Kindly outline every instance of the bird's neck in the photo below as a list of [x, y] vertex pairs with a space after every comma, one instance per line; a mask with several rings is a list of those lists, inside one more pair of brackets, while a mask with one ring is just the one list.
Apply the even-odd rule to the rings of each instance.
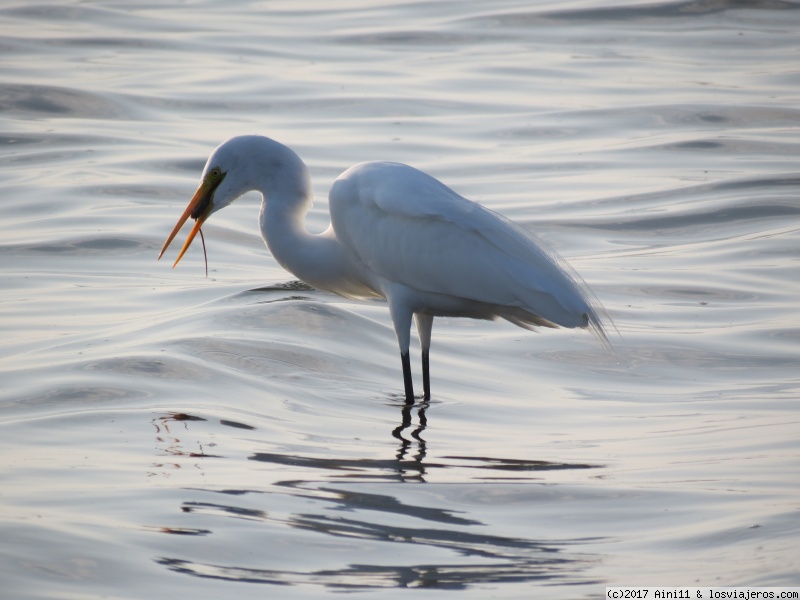
[[275, 259], [282, 267], [313, 287], [348, 297], [359, 298], [376, 296], [371, 287], [357, 276], [349, 255], [336, 238], [331, 227], [319, 234], [309, 233], [305, 227], [305, 218], [312, 204], [310, 185], [289, 189], [264, 189], [260, 215], [260, 227], [263, 239]]
[[310, 194], [301, 190], [294, 191], [269, 189], [262, 191], [263, 197], [259, 219], [262, 236], [268, 248], [280, 265], [300, 278], [305, 279], [313, 268], [316, 257], [322, 252], [319, 236], [310, 233], [306, 230], [304, 222], [311, 204]]

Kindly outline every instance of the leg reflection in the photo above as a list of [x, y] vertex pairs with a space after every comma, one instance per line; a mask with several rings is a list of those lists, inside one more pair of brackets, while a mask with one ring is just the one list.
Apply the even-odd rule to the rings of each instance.
[[[396, 455], [399, 469], [403, 474], [414, 473], [417, 478], [422, 479], [425, 474], [423, 462], [427, 452], [425, 439], [421, 435], [427, 426], [426, 411], [430, 403], [426, 398], [417, 405], [414, 401], [406, 401], [401, 410], [401, 424], [392, 431], [392, 436], [401, 442]], [[412, 429], [412, 412], [415, 407], [418, 407], [417, 415], [418, 419], [418, 425]], [[408, 455], [414, 445], [418, 448], [413, 456]], [[404, 434], [409, 435], [411, 439], [407, 438]]]

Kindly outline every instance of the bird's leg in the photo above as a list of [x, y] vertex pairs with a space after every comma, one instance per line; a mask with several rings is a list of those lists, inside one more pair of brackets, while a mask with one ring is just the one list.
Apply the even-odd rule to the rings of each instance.
[[430, 387], [429, 364], [429, 351], [422, 351], [422, 363], [423, 383], [424, 399], [429, 401], [430, 397]]
[[390, 289], [386, 296], [400, 351], [402, 364], [406, 404], [414, 404], [413, 382], [412, 378], [409, 353], [410, 339], [410, 330], [413, 313], [408, 304], [408, 292], [402, 285]]
[[401, 353], [401, 357], [405, 392], [406, 403], [411, 406], [414, 402], [413, 384], [411, 372], [410, 359], [408, 349], [405, 353]]
[[421, 349], [424, 399], [429, 401], [430, 397], [429, 352], [433, 321], [433, 316], [418, 313], [414, 315], [417, 326]]

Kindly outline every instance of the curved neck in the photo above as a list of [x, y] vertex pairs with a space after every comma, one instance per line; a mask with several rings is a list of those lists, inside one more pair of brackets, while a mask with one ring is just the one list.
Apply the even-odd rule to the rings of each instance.
[[[313, 201], [308, 186], [283, 186], [279, 184], [260, 189], [263, 197], [259, 219], [262, 236], [269, 250], [280, 265], [300, 279], [316, 288], [352, 298], [375, 297], [374, 287], [360, 277], [350, 255], [337, 239], [330, 225], [322, 234], [311, 234], [306, 230], [304, 221]], [[308, 171], [304, 168], [303, 179], [308, 182]], [[292, 177], [278, 180], [289, 182]]]
[[304, 221], [312, 202], [310, 197], [297, 196], [288, 198], [273, 190], [261, 190], [262, 199], [259, 222], [263, 240], [274, 257], [281, 266], [313, 286], [308, 279], [313, 277], [315, 259], [323, 255], [322, 236], [310, 234], [305, 228]]

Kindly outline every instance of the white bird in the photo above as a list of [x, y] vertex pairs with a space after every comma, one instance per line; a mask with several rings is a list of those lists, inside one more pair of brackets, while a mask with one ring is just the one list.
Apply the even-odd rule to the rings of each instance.
[[249, 135], [230, 138], [215, 149], [207, 160], [198, 189], [162, 247], [159, 260], [189, 216], [196, 222], [173, 266], [177, 265], [207, 218], [251, 190], [263, 194], [259, 222], [263, 240], [280, 265], [311, 286], [352, 299], [384, 298], [387, 302], [400, 350], [406, 401], [414, 401], [409, 351], [412, 316], [416, 322], [421, 348], [424, 398], [430, 398], [429, 354], [433, 317], [444, 316], [489, 319], [501, 318], [526, 329], [545, 327], [590, 328], [607, 344], [601, 309], [586, 286], [555, 253], [544, 249], [536, 240], [508, 219], [461, 196], [436, 179], [412, 167], [392, 162], [364, 162], [351, 167], [336, 179], [329, 194], [331, 224], [323, 233], [311, 234], [304, 228], [304, 219], [313, 201], [309, 171], [301, 159], [288, 147], [264, 136]]

